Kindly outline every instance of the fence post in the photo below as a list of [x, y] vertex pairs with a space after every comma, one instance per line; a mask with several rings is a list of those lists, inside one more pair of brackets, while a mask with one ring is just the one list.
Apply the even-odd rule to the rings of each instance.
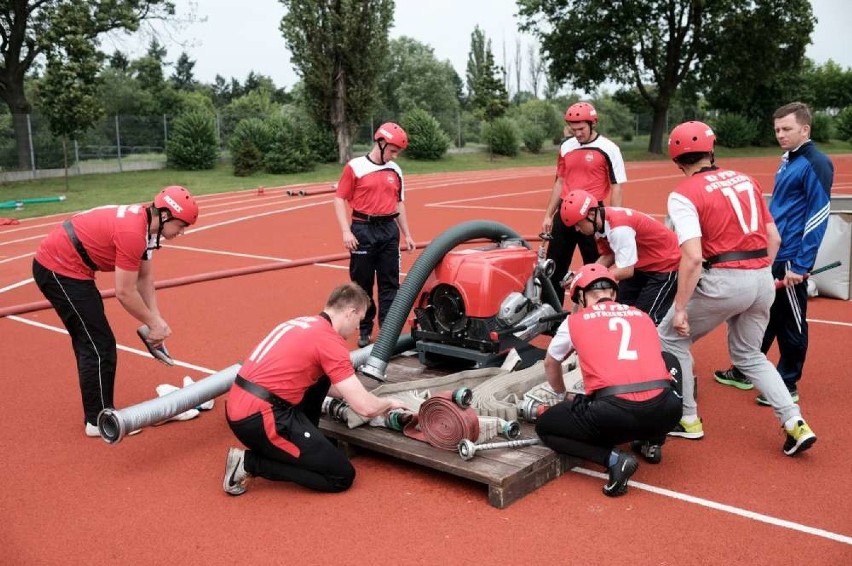
[[166, 148], [168, 139], [168, 133], [167, 118], [166, 114], [163, 114], [163, 124], [164, 132], [163, 149], [164, 153], [166, 152]]
[[74, 144], [74, 150], [75, 166], [77, 175], [80, 175], [80, 171], [81, 171], [80, 167], [79, 156], [79, 147], [78, 142], [76, 139], [73, 140]]
[[117, 153], [119, 169], [120, 172], [124, 172], [123, 171], [121, 156], [121, 145], [119, 125], [119, 117], [117, 113], [115, 116], [116, 139], [117, 143]]
[[29, 147], [31, 163], [31, 168], [33, 179], [35, 179], [36, 173], [36, 167], [33, 141], [31, 121], [31, 116], [28, 112], [26, 115], [27, 123]]

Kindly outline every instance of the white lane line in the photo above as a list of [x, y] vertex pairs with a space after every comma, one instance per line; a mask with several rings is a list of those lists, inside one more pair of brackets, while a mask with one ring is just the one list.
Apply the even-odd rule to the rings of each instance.
[[0, 260], [0, 264], [5, 263], [35, 255], [35, 252], [31, 252], [17, 256], [7, 258]]
[[284, 258], [251, 254], [242, 253], [187, 246], [183, 246], [171, 244], [161, 246], [164, 248], [171, 248], [210, 254], [221, 255], [245, 258], [266, 260], [282, 262], [283, 263], [291, 262], [294, 260]]
[[45, 233], [40, 235], [38, 235], [5, 242], [0, 242], [0, 246], [7, 245], [24, 242], [36, 239], [41, 239], [45, 237]]
[[833, 321], [818, 319], [812, 319], [808, 318], [806, 322], [813, 323], [818, 323], [832, 325], [850, 327], [852, 327], [852, 323], [847, 322]]
[[[19, 317], [14, 315], [11, 315], [6, 318], [26, 324], [58, 333], [67, 335], [68, 333], [66, 329], [53, 326]], [[200, 366], [177, 360], [174, 360], [175, 365], [186, 368], [209, 374], [216, 373], [217, 370], [213, 370]], [[117, 349], [151, 359], [154, 359], [149, 352], [119, 344], [117, 344]]]
[[10, 285], [2, 288], [0, 288], [0, 294], [23, 286], [33, 282], [34, 280], [33, 278], [29, 278]]
[[[631, 480], [628, 485], [638, 489], [720, 511], [740, 516], [748, 519], [821, 537], [846, 544], [852, 545], [852, 537], [778, 518], [705, 499]], [[572, 471], [581, 474], [607, 480], [609, 475], [603, 473], [575, 466]]]

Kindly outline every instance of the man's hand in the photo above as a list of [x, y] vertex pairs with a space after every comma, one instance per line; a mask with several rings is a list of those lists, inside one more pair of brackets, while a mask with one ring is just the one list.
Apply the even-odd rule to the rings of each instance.
[[801, 283], [804, 279], [804, 275], [801, 275], [787, 269], [783, 282], [784, 286], [789, 288]]
[[357, 239], [350, 230], [343, 231], [343, 242], [344, 248], [348, 250], [353, 251], [357, 249], [359, 245], [359, 243]]
[[690, 333], [688, 318], [686, 309], [680, 310], [676, 309], [673, 319], [673, 326], [679, 335], [685, 337], [689, 337]]
[[172, 332], [168, 324], [160, 317], [158, 317], [153, 324], [148, 325], [148, 330], [146, 340], [148, 342], [153, 346], [158, 346], [164, 342], [172, 333]]
[[406, 245], [406, 251], [410, 253], [416, 250], [416, 244], [415, 242], [410, 235], [409, 235], [405, 237]]
[[554, 219], [553, 215], [546, 215], [543, 221], [542, 226], [542, 230], [540, 230], [544, 233], [551, 233], [553, 225]]

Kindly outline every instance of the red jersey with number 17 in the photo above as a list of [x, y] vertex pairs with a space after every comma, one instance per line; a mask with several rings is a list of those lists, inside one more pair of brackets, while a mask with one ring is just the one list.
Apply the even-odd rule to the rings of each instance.
[[[571, 342], [578, 355], [578, 360], [583, 377], [584, 389], [587, 395], [604, 387], [637, 383], [671, 378], [661, 354], [662, 350], [657, 329], [652, 319], [645, 313], [637, 308], [612, 301], [604, 301], [582, 309], [566, 318]], [[659, 389], [618, 395], [628, 400], [643, 401], [660, 394]]]
[[[297, 404], [301, 402], [307, 389], [327, 374], [333, 385], [353, 375], [354, 371], [345, 340], [332, 326], [330, 322], [321, 316], [307, 316], [296, 318], [280, 324], [267, 335], [245, 360], [238, 374], [245, 379], [263, 387], [292, 404]], [[227, 405], [228, 417], [232, 420], [239, 420], [260, 411], [270, 405], [236, 385], [230, 389]]]
[[[702, 170], [680, 183], [669, 197], [669, 211], [681, 244], [688, 239], [701, 237], [702, 255], [705, 259], [725, 253], [750, 251], [768, 248], [766, 224], [774, 222], [763, 197], [761, 188], [757, 181], [748, 175], [736, 171], [720, 169], [715, 167]], [[770, 265], [770, 257], [715, 263], [714, 268], [759, 269]]]

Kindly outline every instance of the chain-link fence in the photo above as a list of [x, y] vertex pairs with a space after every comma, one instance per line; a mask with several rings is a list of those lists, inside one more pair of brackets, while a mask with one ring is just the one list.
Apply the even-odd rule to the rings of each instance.
[[[0, 182], [5, 182], [64, 175], [66, 166], [70, 174], [118, 172], [166, 167], [166, 147], [174, 116], [143, 116], [117, 115], [105, 116], [77, 140], [70, 140], [66, 142], [51, 133], [46, 118], [37, 112], [23, 115], [0, 114]], [[649, 135], [653, 116], [646, 114], [628, 115], [619, 118], [603, 116], [600, 126], [607, 135], [616, 139]], [[439, 122], [456, 148], [478, 140], [481, 123], [470, 114], [458, 112], [454, 115], [440, 116]], [[251, 117], [226, 110], [216, 113], [216, 131], [220, 149], [227, 153], [229, 137], [240, 120]], [[398, 121], [401, 117], [373, 116], [358, 128], [353, 139], [357, 151], [370, 144], [374, 130], [385, 121]], [[667, 127], [696, 116], [686, 116], [674, 111], [667, 118]]]

